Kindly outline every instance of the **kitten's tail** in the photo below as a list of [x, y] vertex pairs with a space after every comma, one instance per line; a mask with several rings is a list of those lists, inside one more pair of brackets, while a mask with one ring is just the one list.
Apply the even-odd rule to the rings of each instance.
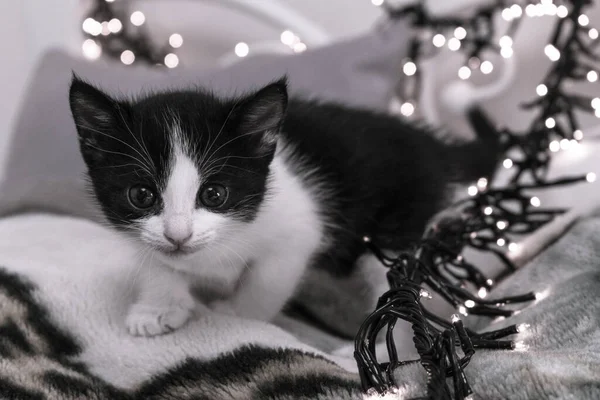
[[457, 149], [459, 158], [457, 161], [461, 169], [460, 178], [464, 181], [472, 181], [481, 177], [488, 177], [492, 176], [496, 169], [502, 155], [502, 151], [501, 136], [495, 124], [483, 110], [478, 107], [473, 107], [467, 114], [468, 120], [470, 124], [477, 136], [476, 140], [462, 145]]

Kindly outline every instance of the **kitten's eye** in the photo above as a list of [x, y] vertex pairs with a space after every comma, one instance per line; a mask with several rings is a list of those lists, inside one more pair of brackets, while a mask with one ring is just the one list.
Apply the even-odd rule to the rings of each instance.
[[147, 186], [141, 185], [135, 185], [130, 188], [128, 194], [129, 200], [133, 206], [139, 209], [145, 209], [149, 208], [154, 205], [156, 200], [156, 196], [153, 190]]
[[220, 206], [224, 204], [228, 196], [228, 192], [227, 188], [221, 185], [217, 184], [208, 184], [201, 189], [200, 196], [200, 200], [205, 207], [215, 208]]

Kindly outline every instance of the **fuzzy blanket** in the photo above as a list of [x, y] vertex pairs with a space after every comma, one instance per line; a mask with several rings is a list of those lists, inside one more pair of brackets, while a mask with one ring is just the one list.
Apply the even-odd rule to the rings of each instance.
[[[0, 399], [363, 399], [357, 374], [349, 342], [299, 320], [281, 315], [276, 325], [216, 315], [201, 316], [174, 333], [154, 338], [134, 338], [125, 332], [123, 321], [126, 308], [130, 301], [134, 252], [109, 230], [92, 222], [69, 217], [30, 214], [0, 220], [0, 381]], [[490, 296], [498, 296], [534, 290], [548, 295], [512, 318], [494, 323], [493, 327], [524, 322], [531, 324], [531, 330], [522, 336], [528, 351], [478, 351], [466, 371], [478, 399], [600, 399], [600, 301], [596, 300], [600, 289], [600, 237], [600, 219], [591, 219], [580, 224], [543, 255], [498, 287]], [[397, 370], [402, 392], [408, 397], [423, 395], [425, 376], [421, 367], [415, 365]], [[401, 354], [411, 355], [413, 347], [409, 332], [399, 329]], [[484, 330], [488, 321], [472, 321]]]

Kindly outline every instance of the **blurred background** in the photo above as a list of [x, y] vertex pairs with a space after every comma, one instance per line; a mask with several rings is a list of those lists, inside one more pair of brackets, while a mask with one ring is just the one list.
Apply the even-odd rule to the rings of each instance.
[[[3, 18], [0, 33], [4, 38], [0, 43], [0, 86], [4, 90], [0, 100], [0, 158], [4, 158], [27, 94], [35, 98], [35, 87], [31, 87], [32, 77], [44, 54], [57, 49], [82, 62], [135, 67], [143, 60], [139, 49], [149, 45], [156, 50], [154, 56], [163, 70], [197, 71], [198, 76], [262, 54], [278, 54], [292, 57], [372, 34], [387, 19], [380, 0], [167, 0], [21, 0], [0, 2], [0, 14]], [[537, 8], [552, 7], [537, 15], [523, 4], [518, 13], [496, 15], [500, 26], [515, 18], [523, 18], [522, 23], [515, 35], [511, 37], [510, 57], [490, 56], [491, 67], [474, 70], [469, 82], [476, 87], [485, 88], [505, 79], [501, 90], [496, 89], [494, 96], [483, 96], [479, 102], [500, 125], [507, 125], [516, 129], [527, 126], [532, 116], [518, 107], [520, 103], [535, 98], [539, 83], [552, 61], [543, 53], [557, 17], [557, 9], [552, 0], [541, 0]], [[423, 63], [423, 87], [421, 95], [420, 116], [451, 130], [458, 136], [471, 136], [470, 131], [459, 106], [464, 91], [448, 91], [448, 85], [466, 80], [459, 70], [465, 62], [464, 54], [452, 50], [449, 38], [437, 54]], [[426, 0], [429, 9], [436, 14], [470, 13], [477, 6], [493, 3], [493, 0]], [[587, 162], [596, 151], [592, 143], [555, 160], [558, 172], [568, 168], [576, 172], [596, 166]], [[397, 35], [385, 38], [387, 49], [380, 52], [382, 59], [366, 60], [380, 66], [388, 62], [385, 58], [397, 48], [400, 57], [406, 57], [406, 46], [412, 35], [423, 34], [407, 28]], [[120, 45], [112, 51], [106, 41], [126, 32], [137, 38], [135, 53]], [[391, 95], [387, 109], [410, 116], [414, 113]], [[596, 132], [596, 118], [592, 115], [582, 118], [586, 134]], [[595, 5], [586, 22], [593, 28], [600, 19], [599, 8]], [[407, 73], [402, 62], [387, 66], [399, 78]], [[586, 84], [576, 89], [593, 96], [597, 91], [597, 85]], [[357, 57], [374, 57], [363, 47], [356, 47]], [[393, 93], [395, 82], [388, 79], [389, 91]], [[395, 0], [394, 3], [411, 4], [412, 0]], [[362, 94], [357, 87], [354, 94], [359, 99]], [[114, 14], [106, 17], [107, 6]], [[508, 69], [512, 69], [510, 80], [506, 78]], [[52, 74], [47, 74], [45, 80], [52, 79]], [[27, 114], [20, 119], [32, 118]], [[55, 71], [63, 76], [65, 71]]]

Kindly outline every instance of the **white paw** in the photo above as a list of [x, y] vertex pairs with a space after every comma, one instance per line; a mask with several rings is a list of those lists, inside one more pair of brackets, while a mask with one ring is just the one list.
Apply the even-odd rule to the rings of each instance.
[[142, 304], [134, 304], [130, 310], [126, 318], [126, 325], [129, 333], [134, 336], [155, 336], [171, 332], [183, 326], [190, 318], [192, 312], [192, 308], [182, 304], [174, 304], [166, 306], [154, 306]]

